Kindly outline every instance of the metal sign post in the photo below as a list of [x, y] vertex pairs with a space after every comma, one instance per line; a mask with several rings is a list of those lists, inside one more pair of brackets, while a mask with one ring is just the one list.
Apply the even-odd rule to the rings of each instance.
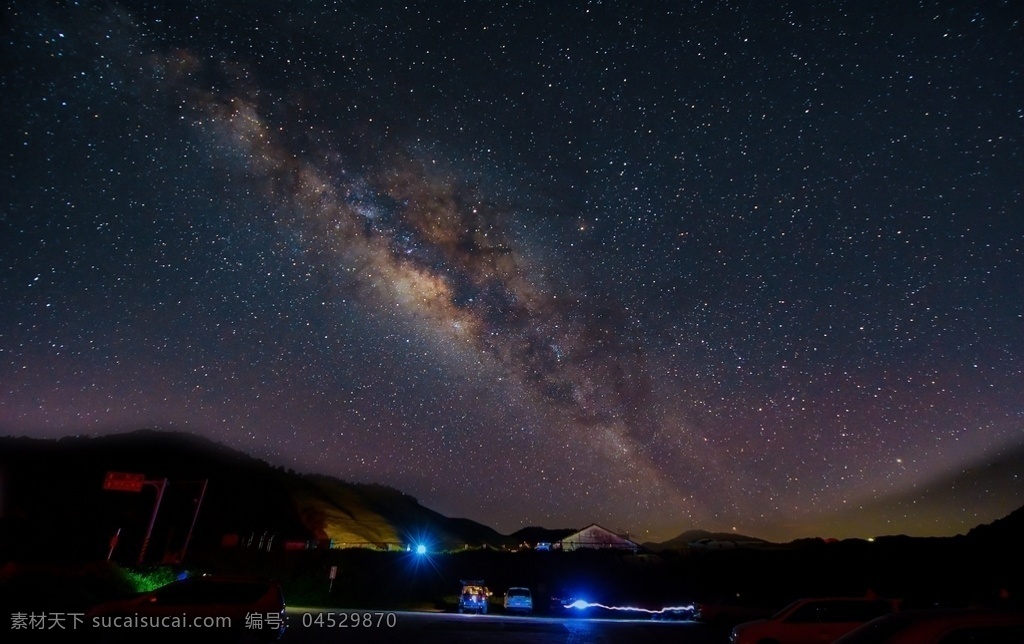
[[157, 494], [153, 510], [147, 530], [144, 538], [142, 544], [137, 561], [137, 565], [141, 565], [143, 561], [150, 540], [162, 499], [164, 491], [169, 481], [165, 478], [158, 481], [145, 481], [142, 483], [153, 485], [157, 490]]
[[113, 553], [118, 543], [121, 531], [121, 528], [117, 528], [116, 532], [114, 533], [109, 542], [109, 549], [107, 559], [107, 561], [110, 561]]
[[192, 537], [198, 514], [207, 490], [209, 479], [203, 479], [202, 486], [200, 493], [186, 538], [177, 562], [180, 565], [183, 561]]

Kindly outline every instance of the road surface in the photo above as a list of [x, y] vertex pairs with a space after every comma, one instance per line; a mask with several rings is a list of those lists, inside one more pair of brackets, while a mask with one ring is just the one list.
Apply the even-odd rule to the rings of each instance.
[[305, 608], [288, 608], [288, 630], [281, 644], [363, 643], [398, 642], [404, 644], [513, 643], [536, 644], [598, 644], [637, 643], [663, 644], [670, 642], [701, 644], [725, 644], [729, 632], [721, 628], [688, 621], [670, 621], [545, 617], [389, 611], [322, 610]]

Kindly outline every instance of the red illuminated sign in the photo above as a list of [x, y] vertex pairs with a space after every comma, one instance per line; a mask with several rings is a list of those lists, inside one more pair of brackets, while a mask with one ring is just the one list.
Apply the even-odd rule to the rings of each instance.
[[132, 492], [141, 492], [145, 478], [145, 474], [117, 472], [107, 472], [103, 484], [103, 489], [108, 490]]

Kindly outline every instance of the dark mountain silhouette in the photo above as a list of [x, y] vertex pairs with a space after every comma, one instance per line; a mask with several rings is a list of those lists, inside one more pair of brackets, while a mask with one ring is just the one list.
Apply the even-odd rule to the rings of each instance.
[[[415, 498], [387, 486], [346, 482], [329, 476], [299, 474], [191, 434], [149, 430], [114, 435], [49, 439], [0, 437], [0, 554], [10, 559], [35, 559], [49, 561], [96, 559], [108, 555], [111, 537], [120, 530], [113, 559], [133, 563], [152, 513], [156, 495], [156, 481], [168, 480], [148, 550], [147, 561], [176, 560], [189, 538], [189, 550], [215, 551], [223, 547], [274, 549], [333, 541], [334, 546], [397, 548], [422, 543], [431, 549], [449, 550], [483, 546], [497, 547], [560, 540], [575, 530], [526, 527], [508, 536], [468, 519], [450, 518], [423, 506]], [[1024, 512], [1023, 508], [987, 525], [978, 526], [959, 539], [984, 546], [1020, 543], [1024, 538]], [[768, 544], [764, 540], [736, 533], [689, 530], [665, 542], [643, 544], [648, 549], [662, 551], [687, 548], [693, 542], [735, 543], [739, 545]], [[151, 482], [139, 493], [103, 490], [104, 475], [109, 471], [141, 473]], [[190, 528], [205, 480], [209, 482], [190, 536]]]
[[[140, 550], [156, 499], [157, 481], [168, 480], [148, 549], [147, 561], [174, 560], [184, 547], [192, 520], [196, 516], [189, 549], [215, 549], [224, 545], [264, 549], [332, 540], [335, 546], [374, 546], [392, 548], [422, 541], [432, 549], [508, 544], [510, 540], [488, 527], [466, 519], [451, 519], [424, 507], [412, 497], [385, 486], [350, 483], [325, 476], [296, 474], [203, 438], [183, 433], [142, 430], [123, 434], [95, 437], [68, 437], [56, 440], [0, 437], [0, 549], [10, 556], [50, 560], [94, 558], [107, 555], [111, 537], [120, 530], [114, 559], [129, 560]], [[140, 493], [103, 490], [104, 475], [110, 471], [144, 474], [149, 482]], [[197, 517], [195, 511], [205, 481], [209, 481]]]
[[997, 545], [1005, 544], [1007, 545], [1024, 543], [1024, 506], [1006, 516], [991, 523], [977, 526], [968, 532], [966, 536], [967, 540], [975, 542], [993, 542]]
[[[976, 462], [957, 471], [944, 474], [911, 490], [897, 494], [886, 495], [861, 502], [849, 503], [850, 507], [827, 518], [826, 523], [833, 526], [838, 533], [877, 536], [886, 534], [895, 526], [928, 526], [929, 534], [950, 536], [965, 534], [978, 525], [979, 517], [992, 518], [1003, 516], [1024, 501], [1024, 447], [1014, 447], [984, 456]], [[1007, 506], [1007, 499], [1019, 499]]]
[[747, 536], [731, 532], [713, 532], [697, 529], [685, 531], [673, 538], [663, 542], [647, 542], [642, 544], [644, 548], [655, 551], [686, 548], [694, 544], [706, 545], [721, 544], [750, 545], [759, 544], [767, 544], [768, 542], [762, 539]]
[[510, 535], [514, 539], [519, 543], [527, 543], [533, 545], [540, 543], [552, 543], [563, 539], [578, 531], [574, 528], [550, 529], [537, 526], [529, 526], [516, 531]]
[[398, 544], [424, 545], [431, 549], [453, 549], [469, 547], [510, 545], [510, 539], [488, 527], [465, 518], [450, 518], [423, 506], [413, 497], [386, 486], [348, 483], [322, 474], [289, 477], [288, 486], [301, 512], [304, 524], [313, 530], [317, 539], [334, 539], [335, 545], [347, 543], [355, 546], [370, 544], [393, 547]]

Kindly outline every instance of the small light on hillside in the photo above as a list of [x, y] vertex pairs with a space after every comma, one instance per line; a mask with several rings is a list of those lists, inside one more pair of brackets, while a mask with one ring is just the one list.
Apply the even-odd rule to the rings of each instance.
[[418, 555], [422, 555], [426, 554], [427, 550], [426, 546], [421, 544], [416, 547], [416, 552]]

